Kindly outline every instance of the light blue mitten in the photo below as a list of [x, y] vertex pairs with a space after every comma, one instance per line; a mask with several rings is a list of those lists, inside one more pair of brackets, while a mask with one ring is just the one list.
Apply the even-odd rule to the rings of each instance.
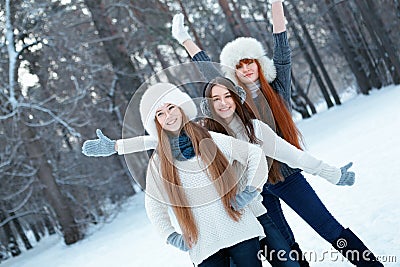
[[115, 153], [116, 153], [115, 146], [115, 140], [112, 140], [105, 136], [100, 129], [97, 129], [96, 132], [98, 139], [85, 141], [82, 147], [82, 153], [87, 156], [94, 157], [104, 157], [109, 156]]
[[340, 186], [344, 185], [348, 185], [350, 186], [354, 184], [355, 180], [355, 173], [350, 171], [349, 173], [348, 169], [354, 164], [351, 162], [350, 163], [340, 168], [341, 172], [341, 176], [339, 182], [338, 180], [337, 185], [341, 185]]
[[260, 193], [261, 192], [257, 191], [255, 187], [251, 186], [246, 186], [244, 190], [238, 194], [236, 196], [236, 203], [234, 203], [233, 202], [232, 207], [234, 210], [238, 210], [242, 209], [256, 198]]
[[167, 243], [172, 245], [183, 251], [188, 251], [189, 249], [190, 248], [186, 245], [182, 235], [177, 233], [178, 232], [174, 232], [170, 234], [167, 239]]

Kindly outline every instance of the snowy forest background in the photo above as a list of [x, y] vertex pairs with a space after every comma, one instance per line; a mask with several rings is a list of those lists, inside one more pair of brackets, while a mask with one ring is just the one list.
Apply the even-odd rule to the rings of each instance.
[[[89, 227], [112, 221], [126, 202], [140, 190], [127, 167], [124, 158], [115, 156], [93, 160], [81, 154], [82, 141], [95, 138], [94, 132], [96, 128], [106, 129], [104, 133], [114, 139], [120, 138], [124, 114], [130, 99], [142, 82], [162, 69], [189, 61], [187, 54], [170, 33], [172, 16], [179, 12], [184, 13], [193, 39], [217, 62], [222, 46], [237, 36], [252, 36], [263, 42], [268, 52], [272, 56], [270, 7], [265, 0], [209, 0], [187, 1], [151, 0], [25, 0], [0, 0], [0, 249], [0, 262], [25, 252], [50, 235], [60, 235], [69, 246], [86, 237]], [[371, 89], [400, 84], [400, 2], [396, 0], [285, 0], [288, 32], [293, 55], [293, 105], [297, 117], [308, 118], [321, 110], [341, 105], [340, 95], [346, 92], [368, 95]], [[143, 160], [143, 152], [133, 155], [135, 180], [143, 180], [147, 162]]]

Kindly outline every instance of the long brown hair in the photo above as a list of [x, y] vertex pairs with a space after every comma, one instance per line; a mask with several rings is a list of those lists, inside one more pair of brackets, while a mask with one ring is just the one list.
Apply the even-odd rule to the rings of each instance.
[[212, 114], [212, 118], [205, 118], [204, 123], [205, 127], [210, 130], [233, 136], [236, 136], [227, 125], [218, 115], [213, 107], [212, 100], [212, 88], [217, 85], [225, 87], [230, 93], [232, 98], [235, 103], [236, 107], [235, 112], [240, 118], [244, 126], [247, 135], [251, 143], [260, 144], [260, 140], [255, 136], [254, 128], [252, 123], [252, 119], [256, 119], [256, 117], [246, 100], [243, 105], [237, 93], [234, 89], [234, 83], [227, 78], [223, 77], [216, 77], [208, 83], [204, 91], [204, 95], [207, 99], [209, 108]]
[[[183, 111], [179, 108], [183, 117], [183, 129], [190, 139], [194, 148], [195, 155], [200, 157], [207, 167], [207, 174], [214, 183], [214, 185], [223, 203], [224, 208], [227, 213], [233, 220], [238, 221], [241, 216], [240, 212], [236, 211], [231, 208], [231, 203], [235, 201], [235, 197], [237, 192], [237, 178], [233, 169], [224, 155], [218, 148], [214, 142], [207, 142], [207, 147], [200, 146], [200, 142], [206, 139], [211, 140], [211, 136], [207, 129], [196, 123], [189, 120]], [[155, 119], [159, 142], [156, 151], [160, 159], [160, 166], [165, 188], [172, 206], [178, 222], [182, 230], [185, 241], [189, 245], [198, 241], [198, 231], [194, 217], [188, 201], [177, 170], [173, 163], [173, 158], [169, 141], [166, 131], [163, 130], [159, 122]]]
[[[243, 104], [235, 91], [233, 82], [228, 79], [224, 77], [218, 77], [209, 82], [209, 83], [205, 90], [204, 95], [208, 100], [209, 108], [212, 114], [213, 118], [208, 118], [204, 119], [204, 124], [207, 129], [218, 132], [230, 135], [235, 137], [235, 135], [226, 124], [216, 113], [213, 107], [211, 98], [212, 89], [216, 84], [221, 85], [227, 88], [231, 93], [232, 98], [235, 103], [236, 107], [235, 113], [238, 115], [245, 128], [246, 133], [249, 139], [249, 142], [255, 144], [260, 144], [264, 140], [260, 140], [255, 136], [254, 127], [252, 123], [252, 119], [256, 119], [257, 117], [255, 113], [258, 110], [255, 108], [251, 108], [251, 104], [255, 107], [254, 103], [250, 98], [248, 101], [249, 92], [246, 92], [246, 100]], [[272, 185], [280, 181], [283, 181], [284, 179], [279, 170], [279, 163], [268, 157], [268, 163], [270, 167], [268, 178], [268, 180]]]

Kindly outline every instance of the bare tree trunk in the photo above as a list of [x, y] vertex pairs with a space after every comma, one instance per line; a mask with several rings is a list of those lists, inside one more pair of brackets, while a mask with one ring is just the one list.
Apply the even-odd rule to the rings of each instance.
[[354, 53], [361, 56], [363, 60], [367, 63], [367, 68], [368, 72], [367, 75], [369, 82], [371, 86], [377, 88], [381, 88], [385, 82], [384, 75], [380, 75], [378, 60], [374, 56], [374, 54], [369, 47], [364, 34], [363, 33], [361, 25], [361, 20], [357, 19], [354, 12], [351, 8], [348, 3], [344, 2], [339, 7], [344, 16], [351, 19], [350, 20], [355, 23], [347, 23], [349, 30], [350, 28], [348, 35], [353, 36], [354, 42], [353, 40]]
[[292, 70], [292, 72], [291, 76], [293, 84], [295, 88], [295, 90], [300, 97], [303, 98], [306, 104], [310, 109], [313, 115], [317, 113], [316, 109], [314, 105], [309, 98], [305, 92], [305, 91], [301, 85], [301, 84], [297, 82], [297, 77], [296, 79]]
[[109, 59], [118, 78], [118, 84], [128, 101], [131, 96], [142, 83], [139, 77], [135, 74], [136, 70], [126, 49], [125, 42], [122, 36], [118, 34], [118, 32], [110, 22], [110, 20], [107, 16], [103, 1], [93, 0], [84, 0], [85, 3], [92, 15], [92, 19], [96, 28], [99, 32], [99, 36], [103, 39], [104, 48]]
[[234, 10], [234, 12], [239, 21], [241, 25], [242, 33], [243, 31], [244, 36], [251, 36], [251, 33], [241, 14], [241, 12], [237, 6], [234, 0], [229, 1], [231, 2]]
[[316, 78], [318, 84], [325, 100], [327, 104], [328, 109], [334, 106], [334, 105], [326, 88], [324, 84], [320, 74], [311, 56], [306, 48], [304, 44], [304, 42], [298, 32], [297, 29], [294, 24], [294, 20], [292, 18], [290, 14], [290, 12], [285, 12], [286, 15], [291, 22], [289, 25], [292, 30], [293, 33], [306, 60], [310, 67], [311, 71], [314, 75]]
[[385, 30], [383, 23], [378, 15], [375, 11], [373, 3], [369, 1], [363, 0], [355, 0], [364, 20], [366, 26], [371, 36], [378, 47], [378, 51], [383, 60], [385, 60], [388, 69], [391, 74], [394, 83], [399, 85], [400, 81], [400, 62], [397, 55], [392, 42]]
[[20, 223], [19, 219], [17, 218], [15, 213], [13, 210], [13, 209], [9, 203], [6, 203], [6, 208], [11, 211], [9, 212], [9, 216], [14, 218], [12, 220], [12, 221], [18, 234], [23, 242], [26, 249], [28, 250], [33, 248], [30, 242], [25, 233], [23, 228]]
[[337, 105], [340, 105], [341, 103], [340, 99], [335, 88], [325, 67], [322, 61], [318, 51], [311, 37], [302, 17], [299, 12], [296, 5], [292, 3], [293, 9], [296, 16], [299, 21], [301, 27], [303, 31], [305, 37], [314, 55], [314, 57], [321, 71], [325, 81], [326, 82], [331, 93]]
[[34, 235], [36, 242], [38, 242], [41, 240], [40, 233], [39, 235], [38, 229], [35, 223], [30, 223], [29, 226]]
[[[272, 25], [268, 16], [268, 9], [264, 11], [261, 11], [262, 14], [265, 22], [266, 24], [266, 30], [267, 32], [269, 28], [270, 30], [268, 31], [272, 31]], [[265, 43], [267, 50], [268, 54], [272, 55], [273, 51], [273, 49], [270, 44], [269, 42], [265, 41]], [[265, 5], [265, 2], [258, 2], [257, 7], [260, 9], [258, 10], [262, 10], [262, 6], [261, 8], [260, 5]], [[266, 5], [267, 7], [269, 6], [267, 5]]]
[[[21, 251], [17, 242], [14, 234], [11, 228], [10, 222], [5, 223], [3, 226], [5, 234], [7, 238], [7, 250], [11, 252], [11, 254], [13, 257], [17, 256], [21, 254]], [[2, 222], [6, 220], [8, 216], [2, 208], [0, 208], [0, 222]]]
[[25, 127], [23, 135], [25, 140], [33, 140], [31, 143], [26, 145], [28, 156], [32, 159], [39, 160], [39, 163], [37, 175], [40, 181], [44, 185], [43, 191], [46, 198], [53, 209], [62, 228], [61, 230], [63, 234], [65, 244], [69, 245], [75, 243], [83, 238], [83, 235], [76, 224], [70, 208], [60, 190], [53, 175], [52, 169], [46, 158], [46, 154], [42, 151], [42, 146], [39, 141], [35, 136], [33, 130]]
[[52, 235], [56, 233], [55, 228], [55, 227], [51, 221], [49, 217], [51, 215], [47, 214], [44, 218], [44, 222], [45, 228], [46, 228], [49, 235]]
[[[349, 64], [350, 68], [355, 76], [360, 89], [361, 93], [367, 95], [371, 87], [368, 80], [367, 76], [363, 69], [361, 64], [356, 54], [354, 49], [352, 49], [346, 36], [344, 27], [337, 14], [335, 8], [331, 8], [328, 13], [329, 17], [333, 24], [336, 30], [337, 35], [340, 41], [340, 47], [346, 59]], [[331, 0], [325, 0], [325, 1], [329, 8], [331, 4]]]
[[240, 24], [239, 24], [229, 6], [229, 4], [227, 0], [218, 0], [220, 6], [227, 20], [229, 26], [235, 38], [242, 36], [243, 36], [243, 34], [240, 28]]

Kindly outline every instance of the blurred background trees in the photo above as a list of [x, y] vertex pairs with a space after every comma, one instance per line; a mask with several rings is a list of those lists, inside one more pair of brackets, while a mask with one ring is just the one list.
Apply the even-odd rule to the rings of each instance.
[[[82, 155], [81, 146], [84, 140], [95, 138], [95, 129], [100, 128], [113, 139], [120, 138], [125, 110], [132, 96], [143, 81], [164, 68], [191, 61], [185, 51], [171, 36], [170, 28], [173, 15], [179, 12], [184, 13], [192, 38], [218, 63], [221, 50], [226, 43], [239, 36], [252, 36], [261, 41], [272, 58], [272, 48], [270, 8], [265, 0], [242, 0], [133, 0], [0, 0], [0, 257], [0, 261], [31, 248], [44, 237], [57, 233], [62, 235], [66, 244], [72, 244], [84, 238], [90, 225], [110, 221], [126, 199], [140, 190], [128, 169], [123, 157], [89, 158]], [[288, 32], [293, 55], [293, 106], [301, 118], [308, 118], [320, 110], [342, 104], [342, 93], [368, 94], [371, 89], [400, 83], [400, 3], [393, 0], [343, 0], [285, 0]], [[143, 179], [147, 162], [140, 152], [132, 158], [135, 180]]]

